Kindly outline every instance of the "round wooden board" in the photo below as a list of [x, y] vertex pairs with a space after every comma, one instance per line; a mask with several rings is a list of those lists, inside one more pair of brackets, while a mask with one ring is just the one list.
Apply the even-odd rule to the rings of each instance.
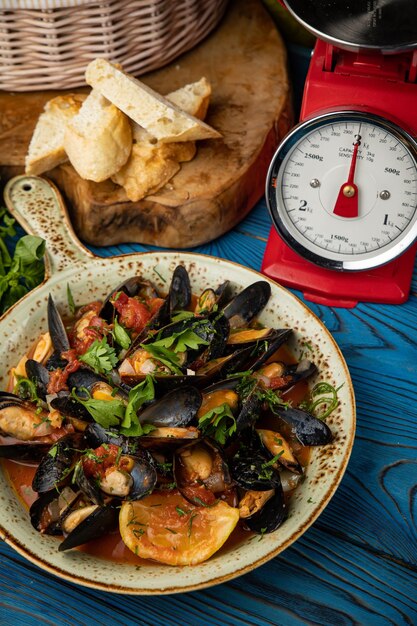
[[[223, 135], [222, 139], [198, 142], [197, 156], [190, 162], [183, 163], [180, 172], [155, 196], [150, 196], [138, 202], [129, 202], [122, 188], [109, 181], [98, 183], [82, 180], [68, 163], [46, 174], [55, 182], [66, 198], [71, 218], [78, 236], [88, 243], [98, 246], [135, 242], [173, 248], [189, 248], [212, 240], [230, 229], [246, 215], [263, 194], [267, 168], [280, 139], [292, 124], [285, 48], [273, 22], [259, 0], [232, 0], [220, 26], [201, 44], [166, 67], [142, 77], [143, 81], [163, 95], [204, 76], [211, 81], [213, 93], [206, 121]], [[40, 96], [25, 94], [27, 101]], [[0, 164], [7, 157], [0, 154]]]

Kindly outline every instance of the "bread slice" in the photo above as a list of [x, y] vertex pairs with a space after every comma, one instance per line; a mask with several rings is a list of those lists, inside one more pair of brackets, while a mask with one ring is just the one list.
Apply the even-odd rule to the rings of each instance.
[[114, 175], [126, 162], [130, 156], [132, 145], [132, 133], [129, 119], [113, 104], [97, 91], [93, 89], [78, 113], [67, 125], [64, 138], [66, 151], [69, 159], [74, 168], [82, 178], [96, 182], [100, 182]]
[[86, 67], [86, 82], [112, 102], [135, 122], [145, 128], [149, 133], [162, 142], [173, 142], [214, 138], [222, 137], [217, 131], [201, 121], [183, 111], [177, 106], [147, 86], [102, 58], [97, 58]]
[[25, 173], [31, 175], [38, 175], [53, 168], [67, 160], [67, 156], [64, 147], [64, 138], [66, 125], [79, 111], [83, 103], [87, 96], [83, 94], [68, 94], [56, 97], [46, 103], [44, 111], [40, 116], [31, 139], [25, 161]]
[[[126, 165], [116, 174], [112, 177], [112, 181], [124, 187], [126, 194], [131, 201], [135, 202], [150, 194], [155, 193], [165, 185], [180, 169], [180, 162], [189, 161], [195, 156], [196, 151], [195, 142], [186, 142], [164, 143], [157, 141], [143, 128], [137, 124], [133, 124], [133, 141], [132, 152]], [[203, 78], [196, 82], [185, 86], [167, 95], [165, 99], [182, 107], [185, 112], [199, 118], [205, 116], [208, 108], [211, 92], [210, 82]]]

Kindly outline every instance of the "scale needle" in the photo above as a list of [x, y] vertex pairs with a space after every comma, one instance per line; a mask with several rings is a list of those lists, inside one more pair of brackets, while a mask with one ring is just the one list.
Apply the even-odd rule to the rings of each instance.
[[357, 140], [355, 143], [347, 181], [341, 185], [333, 212], [336, 215], [347, 218], [354, 218], [358, 217], [358, 188], [354, 181], [358, 150], [361, 143], [361, 136], [356, 134]]

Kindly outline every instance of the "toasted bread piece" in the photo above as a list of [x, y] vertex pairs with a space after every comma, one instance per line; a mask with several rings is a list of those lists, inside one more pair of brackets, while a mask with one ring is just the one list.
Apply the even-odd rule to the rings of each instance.
[[42, 113], [39, 118], [31, 139], [25, 161], [25, 173], [31, 175], [38, 175], [53, 168], [67, 160], [67, 156], [64, 147], [64, 138], [66, 125], [79, 111], [83, 103], [87, 96], [83, 94], [68, 94], [56, 97], [47, 102]]
[[[163, 143], [158, 141], [143, 128], [137, 124], [133, 124], [133, 141], [132, 152], [126, 165], [116, 174], [112, 178], [113, 182], [123, 186], [129, 199], [136, 202], [150, 193], [155, 193], [165, 185], [180, 169], [180, 162], [189, 161], [195, 156], [196, 148], [194, 142]], [[184, 111], [196, 117], [205, 116], [208, 108], [211, 91], [211, 87], [207, 79], [203, 78], [199, 81], [185, 86], [167, 95], [166, 99], [183, 107]]]
[[143, 127], [153, 136], [162, 142], [173, 142], [217, 138], [222, 137], [217, 131], [201, 121], [183, 111], [177, 106], [136, 79], [122, 71], [104, 59], [98, 58], [91, 62], [86, 69], [86, 82], [112, 102], [135, 122]]
[[84, 103], [79, 112], [67, 125], [64, 138], [66, 151], [69, 159], [74, 168], [82, 178], [96, 182], [100, 182], [114, 175], [127, 161], [131, 152], [132, 144], [132, 134], [129, 119], [113, 104], [97, 91], [93, 89]]

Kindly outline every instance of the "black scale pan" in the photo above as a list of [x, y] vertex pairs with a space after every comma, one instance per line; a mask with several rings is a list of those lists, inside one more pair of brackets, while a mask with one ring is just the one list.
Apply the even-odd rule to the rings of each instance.
[[388, 53], [396, 53], [417, 47], [417, 0], [284, 0], [287, 7], [296, 18], [300, 22], [317, 37], [342, 48], [357, 50], [378, 50]]

